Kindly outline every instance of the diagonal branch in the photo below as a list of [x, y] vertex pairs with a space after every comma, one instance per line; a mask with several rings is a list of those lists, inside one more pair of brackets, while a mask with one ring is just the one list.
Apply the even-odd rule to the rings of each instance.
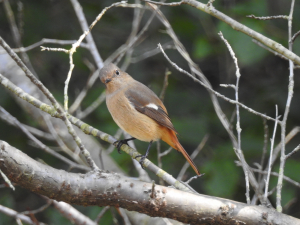
[[232, 28], [245, 34], [257, 40], [275, 51], [278, 52], [295, 63], [299, 65], [300, 65], [300, 57], [277, 42], [273, 41], [272, 39], [268, 38], [261, 34], [240, 23], [219, 11], [214, 8], [211, 3], [210, 5], [204, 4], [195, 0], [183, 0], [179, 2], [169, 3], [154, 2], [154, 1], [145, 0], [143, 1], [148, 2], [159, 5], [174, 6], [178, 6], [183, 4], [187, 4], [198, 9], [207, 13], [215, 17], [231, 26]]
[[262, 224], [262, 215], [266, 215], [263, 220], [267, 224], [276, 224], [280, 225], [289, 224], [299, 224], [300, 220], [261, 206], [251, 206], [231, 200], [191, 193], [178, 190], [158, 185], [153, 189], [153, 184], [131, 179], [118, 174], [95, 171], [85, 174], [69, 173], [65, 171], [55, 169], [47, 165], [42, 164], [29, 157], [25, 154], [4, 142], [0, 140], [0, 169], [4, 171], [11, 180], [21, 186], [34, 192], [56, 200], [78, 205], [85, 205], [112, 206], [142, 213], [155, 217], [165, 217], [192, 224], [209, 224], [213, 223], [222, 225], [229, 224]]

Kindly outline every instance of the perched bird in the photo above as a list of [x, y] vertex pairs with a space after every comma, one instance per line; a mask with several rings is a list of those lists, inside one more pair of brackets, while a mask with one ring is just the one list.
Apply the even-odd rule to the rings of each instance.
[[169, 117], [165, 106], [155, 93], [143, 84], [133, 79], [130, 75], [120, 69], [115, 65], [111, 63], [103, 67], [100, 72], [100, 79], [106, 86], [106, 102], [108, 109], [114, 120], [120, 128], [130, 134], [133, 138], [118, 141], [117, 147], [119, 151], [122, 144], [127, 144], [127, 141], [138, 139], [142, 141], [150, 142], [145, 155], [137, 157], [141, 157], [141, 164], [148, 155], [150, 147], [153, 141], [162, 140], [168, 144], [173, 148], [181, 152], [197, 174], [197, 175], [201, 175], [191, 158], [179, 142], [176, 135], [177, 133]]

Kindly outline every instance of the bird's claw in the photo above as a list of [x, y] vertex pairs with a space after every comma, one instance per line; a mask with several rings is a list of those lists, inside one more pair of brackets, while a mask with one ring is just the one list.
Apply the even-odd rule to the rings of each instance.
[[121, 154], [121, 146], [124, 144], [128, 145], [129, 147], [128, 142], [128, 141], [133, 140], [136, 138], [131, 138], [127, 139], [119, 140], [113, 143], [113, 145], [115, 145], [117, 149], [119, 154]]
[[119, 140], [113, 143], [113, 145], [115, 145], [117, 149], [119, 154], [121, 154], [121, 147], [123, 144], [127, 144], [128, 145], [127, 141], [123, 140]]
[[139, 162], [142, 168], [145, 169], [144, 166], [144, 162], [146, 158], [146, 156], [144, 155], [138, 155], [133, 158], [136, 159], [140, 157], [140, 158]]
[[[119, 154], [121, 154], [121, 153], [120, 149], [123, 143], [122, 144], [122, 140], [118, 141], [117, 141], [112, 144], [115, 145], [117, 149]], [[127, 143], [126, 142], [126, 144], [127, 144]]]

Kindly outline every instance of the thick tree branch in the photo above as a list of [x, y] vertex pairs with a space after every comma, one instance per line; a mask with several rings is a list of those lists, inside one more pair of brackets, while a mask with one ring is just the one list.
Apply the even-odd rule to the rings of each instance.
[[35, 193], [41, 194], [56, 200], [79, 205], [85, 205], [111, 206], [125, 208], [132, 211], [136, 211], [150, 215], [150, 216], [171, 218], [185, 223], [204, 224], [210, 223], [227, 224], [276, 224], [280, 224], [284, 225], [293, 224], [300, 224], [300, 220], [261, 206], [251, 206], [241, 203], [219, 198], [185, 192], [157, 185], [152, 190], [152, 184], [130, 179], [121, 175], [108, 173], [101, 171], [96, 171], [85, 174], [77, 174], [55, 169], [34, 160], [5, 142], [0, 141], [0, 169], [8, 176], [10, 180], [27, 189]]

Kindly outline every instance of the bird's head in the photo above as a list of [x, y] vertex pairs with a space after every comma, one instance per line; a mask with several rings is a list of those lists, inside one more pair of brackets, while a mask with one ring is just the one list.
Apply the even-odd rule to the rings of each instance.
[[126, 82], [128, 78], [131, 78], [127, 73], [123, 71], [114, 64], [112, 63], [110, 63], [103, 66], [103, 67], [100, 71], [100, 75], [101, 82], [105, 84], [108, 92], [112, 92], [119, 89], [123, 86], [126, 85]]

